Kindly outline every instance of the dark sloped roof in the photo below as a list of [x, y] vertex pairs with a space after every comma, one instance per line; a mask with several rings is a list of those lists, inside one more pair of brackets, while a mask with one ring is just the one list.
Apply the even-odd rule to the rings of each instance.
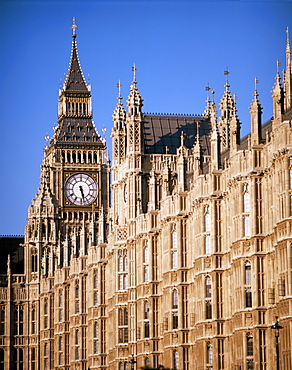
[[166, 153], [166, 145], [168, 148], [168, 154], [175, 154], [177, 149], [181, 143], [181, 132], [184, 132], [184, 144], [187, 148], [191, 149], [196, 140], [197, 130], [197, 123], [199, 123], [199, 128], [200, 142], [204, 151], [208, 152], [209, 142], [208, 136], [209, 136], [211, 128], [209, 119], [201, 115], [197, 116], [193, 115], [158, 114], [144, 113], [144, 126], [145, 148], [145, 152], [149, 154], [162, 154]]
[[94, 124], [90, 118], [73, 118], [65, 117], [60, 123], [55, 132], [53, 140], [54, 143], [73, 146], [80, 146], [81, 144], [85, 146], [99, 146], [103, 147], [104, 145], [99, 134], [96, 131]]
[[80, 63], [78, 57], [77, 47], [76, 40], [76, 35], [73, 35], [71, 56], [69, 68], [66, 79], [64, 89], [64, 91], [69, 92], [88, 92], [88, 89], [85, 82], [80, 65]]

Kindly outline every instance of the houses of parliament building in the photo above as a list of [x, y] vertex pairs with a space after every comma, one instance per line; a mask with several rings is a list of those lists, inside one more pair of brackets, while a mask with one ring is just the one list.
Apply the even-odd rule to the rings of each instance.
[[228, 75], [218, 110], [214, 100], [214, 94], [210, 94], [203, 115], [143, 113], [143, 100], [138, 90], [135, 70], [125, 109], [119, 92], [113, 115], [111, 164], [106, 157], [106, 144], [97, 132], [92, 120], [91, 91], [83, 76], [77, 50], [76, 25], [73, 21], [70, 64], [64, 84], [59, 93], [58, 123], [53, 136], [45, 148], [41, 169], [40, 186], [29, 208], [24, 238], [20, 246], [24, 253], [22, 273], [14, 273], [12, 267], [13, 253], [9, 254], [0, 278], [0, 369], [29, 370], [69, 369], [84, 370], [92, 369], [126, 370], [146, 368], [185, 370], [292, 370], [291, 350], [292, 346], [292, 65], [289, 36], [287, 32], [286, 63], [283, 80], [277, 71], [272, 91], [273, 118], [264, 124], [261, 120], [262, 110], [256, 86], [250, 105], [250, 134], [241, 138], [235, 99], [230, 90]]

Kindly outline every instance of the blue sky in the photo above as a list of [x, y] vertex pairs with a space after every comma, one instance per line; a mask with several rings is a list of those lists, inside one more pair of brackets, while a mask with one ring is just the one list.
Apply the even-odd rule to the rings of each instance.
[[117, 92], [116, 83], [121, 80], [123, 97], [125, 103], [132, 78], [131, 66], [136, 62], [138, 87], [144, 99], [144, 112], [202, 114], [205, 107], [207, 85], [215, 89], [215, 100], [218, 105], [223, 93], [225, 81], [224, 71], [228, 66], [230, 91], [237, 96], [238, 115], [242, 123], [241, 137], [250, 131], [249, 105], [252, 99], [255, 76], [259, 81], [258, 90], [263, 108], [263, 121], [268, 120], [272, 114], [271, 90], [276, 72], [276, 58], [282, 63], [281, 69], [285, 67], [286, 26], [290, 28], [290, 40], [292, 36], [292, 1], [122, 1], [1, 1], [0, 3], [0, 81], [1, 133], [0, 156], [1, 166], [0, 199], [0, 235], [9, 235], [23, 234], [27, 215], [27, 209], [39, 186], [40, 165], [42, 160], [46, 133], [52, 136], [52, 128], [57, 121], [58, 90], [60, 83], [68, 69], [71, 46], [71, 31], [72, 17], [76, 16], [78, 49], [82, 69], [86, 79], [89, 73], [92, 86], [94, 121], [100, 133], [105, 126], [108, 146], [111, 147], [109, 135], [112, 127], [111, 115], [116, 103]]

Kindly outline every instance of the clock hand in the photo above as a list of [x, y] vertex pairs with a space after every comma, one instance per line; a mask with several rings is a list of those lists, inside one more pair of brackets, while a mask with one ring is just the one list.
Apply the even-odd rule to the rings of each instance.
[[84, 197], [83, 187], [81, 186], [79, 186], [80, 191], [82, 196], [83, 199]]

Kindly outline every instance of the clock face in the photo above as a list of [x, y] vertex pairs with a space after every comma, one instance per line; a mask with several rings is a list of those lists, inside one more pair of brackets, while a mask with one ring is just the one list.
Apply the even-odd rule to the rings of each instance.
[[74, 175], [69, 178], [65, 186], [65, 191], [66, 195], [70, 202], [76, 205], [87, 205], [91, 203], [95, 200], [97, 193], [97, 187], [95, 182], [92, 177], [86, 174], [79, 173]]

